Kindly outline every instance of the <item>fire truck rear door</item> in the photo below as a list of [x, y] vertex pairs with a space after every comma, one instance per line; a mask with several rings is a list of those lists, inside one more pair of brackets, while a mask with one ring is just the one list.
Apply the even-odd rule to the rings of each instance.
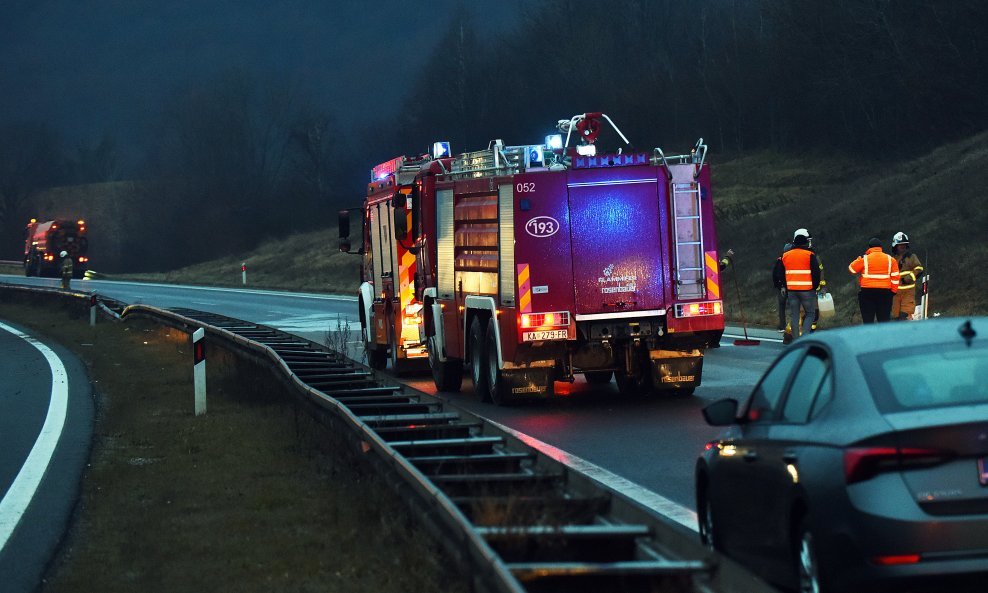
[[572, 171], [568, 184], [576, 307], [576, 314], [592, 314], [658, 310], [664, 307], [662, 265], [664, 248], [660, 232], [660, 200], [659, 187], [654, 168]]

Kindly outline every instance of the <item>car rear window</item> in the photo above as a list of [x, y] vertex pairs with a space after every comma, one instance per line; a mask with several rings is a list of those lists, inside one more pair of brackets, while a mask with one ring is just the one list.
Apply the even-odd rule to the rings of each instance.
[[859, 358], [878, 408], [884, 412], [981, 403], [988, 403], [988, 347], [981, 345], [968, 347], [960, 339], [957, 343], [939, 344], [917, 348], [899, 349], [864, 355]]

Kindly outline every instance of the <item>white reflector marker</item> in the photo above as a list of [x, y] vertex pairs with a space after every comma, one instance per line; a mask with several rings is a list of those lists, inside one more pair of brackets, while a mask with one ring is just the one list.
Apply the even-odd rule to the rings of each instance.
[[202, 415], [206, 413], [206, 394], [205, 355], [204, 328], [198, 328], [192, 335], [194, 366], [195, 413], [196, 416]]
[[51, 369], [52, 377], [51, 397], [46, 418], [39, 435], [25, 461], [6, 494], [0, 502], [0, 551], [2, 551], [36, 492], [51, 460], [62, 432], [66, 416], [68, 396], [68, 378], [63, 364], [56, 354], [46, 346], [33, 338], [0, 322], [0, 328], [28, 342], [43, 354]]

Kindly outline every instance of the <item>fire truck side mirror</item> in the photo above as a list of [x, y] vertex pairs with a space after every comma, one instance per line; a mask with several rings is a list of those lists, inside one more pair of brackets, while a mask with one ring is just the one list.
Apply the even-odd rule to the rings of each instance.
[[396, 207], [394, 209], [394, 219], [393, 226], [396, 238], [400, 240], [404, 240], [408, 233], [407, 215], [405, 209]]
[[350, 222], [349, 220], [350, 214], [349, 210], [340, 210], [338, 213], [339, 237], [339, 250], [342, 252], [349, 253], [351, 249], [350, 234]]

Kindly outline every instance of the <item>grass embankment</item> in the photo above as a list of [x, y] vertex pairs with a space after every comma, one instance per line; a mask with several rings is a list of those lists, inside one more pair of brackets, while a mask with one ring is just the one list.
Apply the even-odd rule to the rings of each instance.
[[846, 269], [849, 263], [867, 249], [868, 239], [877, 236], [889, 249], [893, 233], [903, 230], [911, 237], [912, 247], [930, 273], [930, 314], [965, 315], [988, 313], [988, 276], [978, 272], [988, 253], [983, 237], [988, 224], [988, 193], [988, 133], [942, 147], [926, 155], [899, 162], [832, 156], [797, 156], [765, 152], [713, 165], [719, 243], [723, 251], [732, 246], [737, 253], [736, 268], [723, 276], [728, 315], [738, 319], [734, 274], [739, 281], [748, 320], [772, 326], [776, 323], [776, 299], [771, 280], [771, 268], [795, 229], [806, 226], [812, 234], [814, 247], [823, 262], [828, 287], [835, 297], [837, 316], [824, 325], [861, 323], [856, 300], [857, 282]]
[[338, 231], [333, 229], [295, 235], [279, 240], [267, 241], [248, 254], [217, 259], [168, 272], [122, 275], [115, 278], [171, 283], [194, 284], [214, 286], [243, 287], [241, 265], [247, 263], [247, 287], [298, 291], [355, 294], [359, 279], [360, 256], [341, 253], [337, 250]]
[[17, 275], [23, 275], [24, 271], [23, 267], [18, 265], [0, 264], [0, 274]]
[[85, 591], [119, 592], [228, 591], [455, 591], [468, 590], [444, 562], [442, 553], [421, 527], [411, 523], [400, 501], [359, 458], [311, 418], [265, 374], [213, 346], [209, 353], [208, 414], [194, 417], [189, 339], [186, 334], [139, 320], [88, 327], [88, 317], [64, 310], [1, 302], [0, 318], [13, 320], [71, 349], [86, 362], [96, 391], [98, 415], [90, 464], [85, 473], [77, 515], [41, 589], [46, 593]]

